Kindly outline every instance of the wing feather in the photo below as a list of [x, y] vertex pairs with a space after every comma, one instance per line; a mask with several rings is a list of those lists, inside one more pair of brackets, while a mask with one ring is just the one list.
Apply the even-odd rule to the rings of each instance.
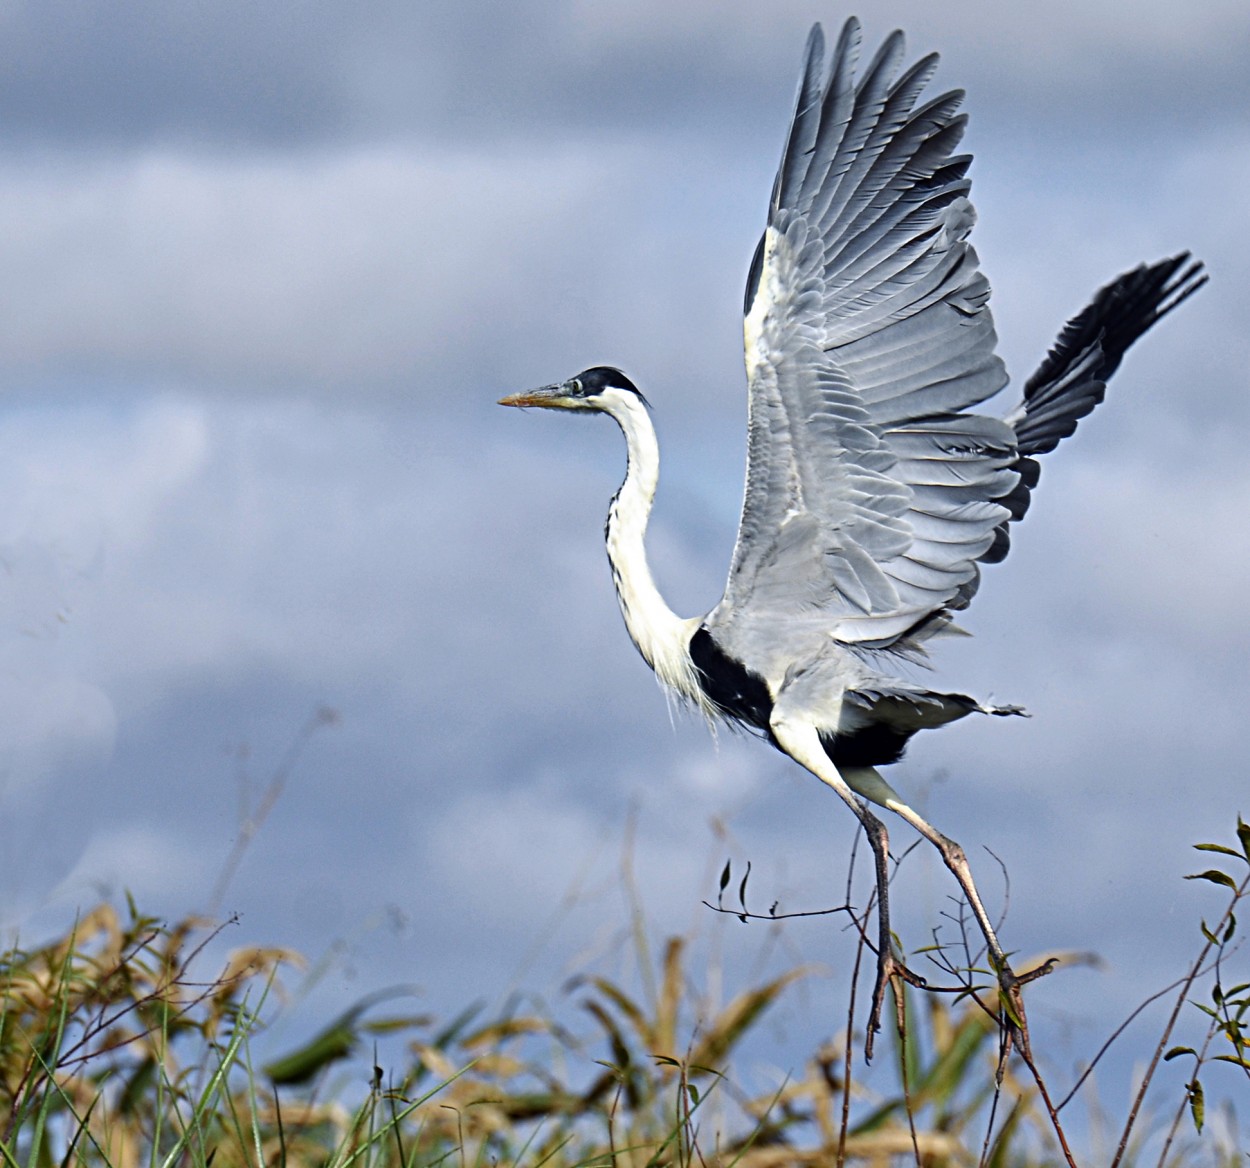
[[1001, 500], [1010, 510], [1009, 520], [999, 526], [992, 550], [981, 558], [990, 563], [1005, 558], [1010, 544], [1007, 522], [1019, 520], [1028, 510], [1031, 491], [1037, 484], [1041, 468], [1032, 456], [1048, 452], [1077, 429], [1078, 422], [1103, 401], [1107, 381], [1119, 366], [1128, 348], [1150, 328], [1208, 282], [1203, 264], [1184, 252], [1156, 263], [1139, 265], [1101, 288], [1087, 307], [1069, 321], [1037, 371], [1026, 381], [1021, 402], [1006, 418], [1016, 434], [1021, 457], [1015, 465], [1021, 476], [1017, 486]]
[[1016, 486], [1014, 434], [1004, 423], [960, 414], [1006, 382], [987, 305], [988, 289], [967, 238], [975, 217], [967, 198], [969, 156], [955, 154], [965, 126], [959, 91], [921, 101], [938, 61], [930, 54], [904, 70], [902, 34], [888, 36], [857, 82], [854, 69], [862, 34], [855, 19], [844, 25], [826, 76], [823, 37], [817, 28], [810, 38], [794, 117], [774, 188], [768, 223], [747, 284], [745, 336], [751, 395], [746, 502], [725, 598], [709, 618], [722, 638], [749, 653], [747, 630], [777, 620], [820, 618], [840, 639], [857, 640], [856, 624], [873, 643], [908, 632], [923, 616], [961, 598], [976, 575], [975, 558], [991, 547], [1008, 510], [993, 500]]
[[903, 70], [902, 33], [888, 36], [857, 81], [860, 24], [852, 17], [843, 27], [826, 69], [824, 36], [817, 25], [809, 36], [796, 106], [771, 197], [767, 226], [752, 259], [744, 303], [744, 336], [749, 386], [748, 468], [742, 519], [724, 597], [705, 622], [725, 649], [765, 676], [796, 664], [795, 636], [882, 648], [910, 649], [968, 603], [978, 586], [980, 562], [995, 562], [1008, 551], [1007, 523], [1024, 515], [1039, 470], [1033, 456], [1053, 448], [1101, 398], [1106, 382], [1132, 341], [1202, 284], [1201, 267], [1184, 255], [1125, 274], [1070, 323], [1024, 391], [1024, 401], [1006, 420], [969, 412], [1007, 384], [988, 304], [990, 290], [968, 238], [975, 220], [967, 174], [971, 156], [957, 153], [966, 125], [958, 89], [921, 101], [939, 60], [934, 53]]

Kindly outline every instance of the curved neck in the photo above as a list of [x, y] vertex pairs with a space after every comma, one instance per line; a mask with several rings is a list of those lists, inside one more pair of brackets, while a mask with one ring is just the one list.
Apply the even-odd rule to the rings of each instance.
[[620, 607], [631, 639], [662, 682], [697, 702], [699, 693], [688, 651], [688, 641], [699, 621], [679, 618], [667, 605], [656, 586], [646, 558], [645, 537], [658, 480], [659, 454], [655, 432], [645, 406], [636, 395], [622, 392], [611, 395], [606, 410], [617, 422], [626, 438], [628, 457], [626, 478], [611, 503], [606, 524], [606, 546]]

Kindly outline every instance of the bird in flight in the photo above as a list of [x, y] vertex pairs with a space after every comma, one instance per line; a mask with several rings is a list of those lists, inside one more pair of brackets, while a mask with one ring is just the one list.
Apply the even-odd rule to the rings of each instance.
[[973, 411], [1007, 384], [988, 303], [990, 290], [971, 246], [970, 155], [956, 152], [966, 124], [959, 90], [921, 99], [939, 59], [933, 53], [902, 70], [903, 36], [893, 32], [857, 78], [860, 25], [850, 18], [828, 60], [819, 24], [810, 32], [794, 114], [770, 200], [767, 223], [750, 264], [744, 306], [749, 428], [745, 499], [725, 593], [708, 614], [685, 619], [672, 612], [653, 581], [643, 546], [660, 464], [647, 399], [619, 368], [594, 366], [560, 383], [504, 397], [501, 405], [606, 413], [619, 424], [627, 444], [627, 476], [609, 507], [605, 543], [628, 635], [662, 682], [707, 716], [751, 728], [835, 791], [859, 818], [874, 852], [878, 911], [877, 978], [868, 1030], [870, 1052], [887, 980], [900, 975], [919, 983], [893, 951], [888, 916], [888, 835], [872, 805], [893, 811], [935, 845], [962, 888], [1003, 990], [1015, 1005], [1017, 1033], [1028, 1044], [1019, 985], [977, 891], [964, 851], [911, 808], [878, 770], [898, 760], [912, 735], [976, 713], [1007, 715], [1022, 711], [919, 685], [900, 674], [899, 664], [920, 662], [979, 588], [981, 565], [1005, 558], [1011, 524], [1023, 518], [1039, 476], [1037, 456], [1051, 451], [1103, 399], [1106, 382], [1136, 339], [1207, 281], [1201, 264], [1185, 253], [1128, 271], [1107, 285], [1068, 323], [1005, 417]]

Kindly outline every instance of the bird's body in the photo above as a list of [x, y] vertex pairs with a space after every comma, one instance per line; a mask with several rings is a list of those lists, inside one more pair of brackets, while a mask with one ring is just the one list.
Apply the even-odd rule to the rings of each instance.
[[[645, 401], [621, 371], [601, 366], [584, 372], [575, 379], [620, 425], [628, 443], [628, 474], [609, 507], [605, 541], [620, 607], [631, 638], [663, 684], [708, 717], [740, 724], [776, 742], [771, 723], [779, 698], [793, 708], [801, 700], [832, 762], [839, 766], [862, 768], [897, 762], [911, 735], [921, 729], [939, 726], [976, 711], [1005, 714], [1020, 712], [1014, 707], [987, 707], [966, 696], [918, 687], [882, 665], [923, 654], [923, 640], [947, 630], [946, 611], [931, 613], [888, 643], [851, 641], [836, 636], [820, 613], [799, 614], [762, 605], [756, 612], [738, 615], [729, 633], [720, 618], [725, 602], [703, 617], [683, 618], [671, 611], [655, 584], [645, 555], [645, 536], [658, 479], [658, 446]], [[783, 589], [795, 578], [782, 574]]]
[[[737, 628], [738, 639], [759, 646], [755, 653], [735, 654], [723, 645], [714, 621], [716, 611], [699, 618], [682, 618], [671, 611], [653, 581], [645, 554], [645, 534], [658, 479], [658, 447], [645, 404], [636, 390], [616, 388], [609, 411], [621, 423], [629, 453], [629, 475], [609, 507], [605, 538], [619, 603], [631, 639], [665, 685], [710, 718], [728, 720], [770, 737], [775, 695], [802, 687], [817, 697], [814, 718], [834, 764], [873, 766], [897, 762], [912, 732], [939, 725], [982, 708], [969, 697], [925, 691], [877, 668], [875, 659], [915, 650], [915, 645], [897, 645], [884, 651], [837, 640], [819, 619], [800, 622], [767, 610]], [[579, 378], [583, 386], [605, 380], [629, 383], [619, 369], [586, 370]], [[843, 700], [832, 704], [824, 695], [843, 694]]]
[[885, 912], [886, 832], [862, 799], [893, 809], [936, 845], [962, 885], [1000, 970], [1009, 971], [960, 849], [909, 808], [875, 769], [898, 760], [912, 734], [973, 713], [1020, 713], [918, 685], [901, 676], [900, 662], [920, 660], [977, 591], [981, 563], [1001, 561], [1008, 549], [1008, 524], [1023, 517], [1039, 473], [1035, 456], [1049, 451], [1094, 408], [1129, 345], [1206, 280], [1186, 254], [1132, 270], [1102, 289], [1064, 331], [1005, 418], [974, 411], [1007, 383], [988, 306], [989, 288], [968, 238], [974, 219], [966, 173], [971, 157], [953, 154], [965, 128], [958, 91], [916, 104], [938, 61], [933, 54], [900, 73], [902, 34], [889, 36], [859, 80], [854, 75], [860, 28], [852, 18], [844, 27], [828, 72], [819, 25], [809, 39], [797, 106], [747, 285], [743, 328], [749, 388], [748, 469], [741, 523], [723, 599], [703, 617], [682, 619], [664, 603], [647, 566], [644, 539], [658, 477], [658, 448], [646, 401], [623, 372], [599, 365], [557, 385], [505, 398], [503, 404], [597, 411], [614, 417], [627, 439], [628, 473], [608, 512], [607, 550], [629, 635], [660, 679], [706, 714], [752, 728], [835, 790], [859, 816], [874, 846], [882, 913], [875, 1023], [884, 979], [892, 972]]

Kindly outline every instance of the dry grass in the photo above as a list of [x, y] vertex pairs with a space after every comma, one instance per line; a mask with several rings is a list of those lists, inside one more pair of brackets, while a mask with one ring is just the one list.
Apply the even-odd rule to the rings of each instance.
[[[422, 1016], [380, 1016], [381, 997], [363, 1000], [298, 1049], [260, 1069], [251, 1064], [251, 1040], [282, 1007], [281, 978], [301, 963], [291, 951], [255, 947], [237, 950], [209, 977], [196, 974], [218, 929], [196, 918], [169, 925], [101, 903], [65, 934], [42, 946], [0, 953], [0, 1163], [13, 1167], [70, 1166], [395, 1165], [611, 1166], [700, 1165], [751, 1168], [816, 1165], [1032, 1168], [1065, 1162], [1060, 1125], [1045, 1105], [1040, 1080], [1015, 1059], [1000, 1062], [1000, 1026], [984, 1000], [907, 992], [905, 1037], [893, 1034], [893, 1088], [872, 1096], [856, 1080], [850, 1033], [812, 1053], [799, 1073], [766, 1096], [746, 1094], [735, 1079], [734, 1062], [748, 1034], [809, 971], [796, 967], [712, 1009], [699, 993], [686, 941], [670, 938], [641, 981], [652, 989], [642, 995], [591, 971], [568, 988], [578, 1023], [536, 1009], [483, 1019], [470, 1011], [446, 1025]], [[1247, 894], [1247, 880], [1209, 870], [1200, 876], [1227, 891], [1229, 906], [1214, 926], [1201, 925], [1205, 943], [1175, 1001], [1179, 1013], [1203, 988], [1208, 1037], [1199, 1048], [1159, 1045], [1158, 1059], [1187, 1059], [1194, 1065], [1186, 1098], [1170, 1122], [1138, 1111], [1126, 1125], [1118, 1164], [1146, 1163], [1141, 1130], [1155, 1130], [1150, 1161], [1169, 1166], [1245, 1163], [1226, 1136], [1201, 1132], [1207, 1111], [1204, 1081], [1215, 1066], [1244, 1086], [1250, 1083], [1245, 1031], [1250, 991], [1225, 975], [1238, 950], [1234, 909]], [[362, 1083], [354, 1098], [326, 1098], [330, 1067], [344, 1059], [370, 1077], [357, 1053], [380, 1033], [403, 1036], [407, 1054], [398, 1070]], [[1250, 863], [1250, 830], [1241, 825], [1238, 849], [1204, 845], [1229, 865]]]

